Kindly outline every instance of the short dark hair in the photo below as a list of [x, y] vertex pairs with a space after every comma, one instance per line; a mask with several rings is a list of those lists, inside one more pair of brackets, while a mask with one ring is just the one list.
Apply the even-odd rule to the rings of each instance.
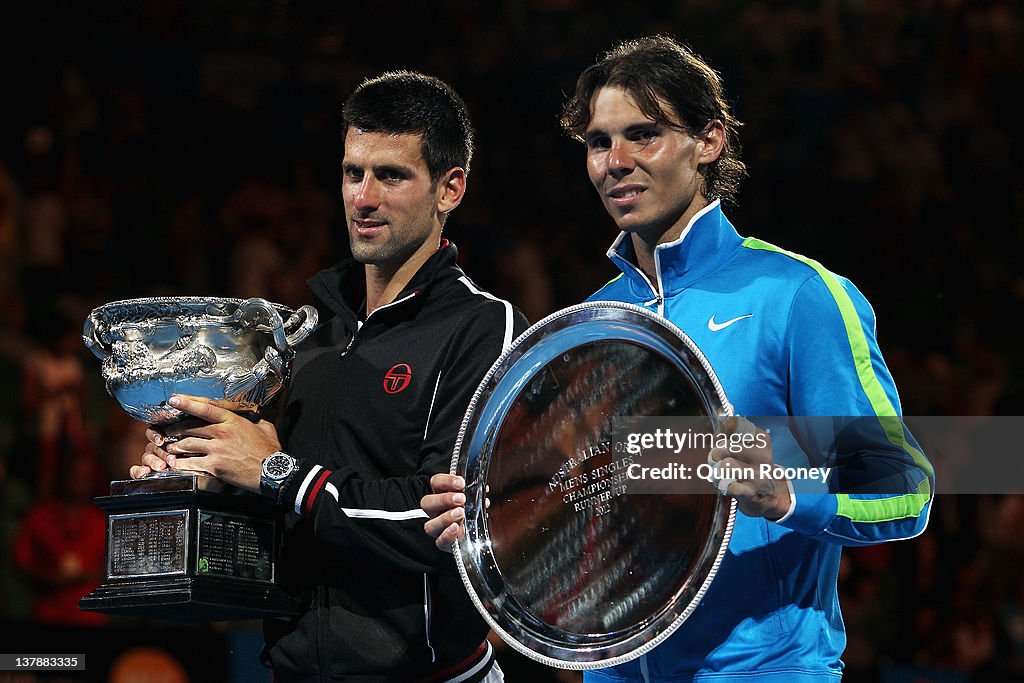
[[368, 132], [380, 132], [388, 134], [418, 134], [422, 136], [422, 152], [432, 180], [436, 182], [445, 172], [454, 167], [462, 167], [468, 174], [473, 151], [474, 133], [465, 103], [452, 87], [435, 77], [412, 71], [401, 70], [386, 72], [377, 77], [364, 80], [346, 101], [343, 107], [344, 134], [352, 127]]
[[660, 124], [683, 130], [691, 135], [698, 135], [713, 119], [721, 121], [725, 130], [725, 142], [721, 155], [704, 169], [704, 193], [707, 198], [732, 202], [746, 171], [745, 164], [739, 159], [740, 147], [737, 128], [743, 124], [731, 114], [720, 75], [689, 48], [666, 36], [658, 35], [622, 42], [600, 57], [596, 63], [584, 70], [578, 79], [575, 92], [565, 104], [561, 119], [562, 128], [573, 138], [582, 141], [592, 116], [592, 98], [605, 85], [620, 88], [629, 94], [643, 114]]

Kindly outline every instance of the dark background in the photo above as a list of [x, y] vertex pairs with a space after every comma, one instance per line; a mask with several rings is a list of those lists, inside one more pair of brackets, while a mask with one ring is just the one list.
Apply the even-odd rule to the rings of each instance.
[[[136, 456], [139, 433], [103, 391], [96, 362], [79, 344], [80, 323], [92, 307], [116, 299], [163, 294], [260, 295], [295, 307], [309, 301], [302, 280], [346, 252], [339, 188], [340, 103], [363, 78], [393, 67], [422, 69], [452, 83], [469, 104], [479, 135], [468, 195], [445, 229], [477, 283], [519, 305], [532, 321], [580, 300], [616, 273], [603, 254], [616, 232], [586, 180], [582, 148], [559, 133], [557, 115], [580, 70], [617, 40], [661, 31], [680, 38], [720, 69], [739, 119], [750, 176], [728, 214], [740, 230], [820, 261], [857, 284], [876, 308], [880, 343], [909, 415], [1021, 414], [1020, 322], [1023, 292], [1024, 203], [1016, 106], [1024, 74], [1021, 6], [1011, 2], [834, 0], [830, 2], [726, 1], [587, 3], [576, 0], [388, 2], [184, 0], [14, 2], [0, 7], [0, 387], [0, 483], [4, 525], [2, 617], [27, 633], [47, 632], [33, 615], [32, 591], [46, 591], [16, 567], [8, 550], [22, 517], [47, 491], [55, 466], [69, 459], [95, 459], [98, 491]], [[1024, 587], [1019, 576], [1024, 510], [1019, 496], [950, 496], [937, 499], [928, 532], [914, 541], [846, 552], [840, 586], [849, 633], [848, 680], [925, 681], [1013, 680], [1024, 670]], [[250, 624], [210, 626], [222, 648], [223, 667], [237, 678], [254, 657]], [[121, 648], [117, 623], [86, 628], [102, 662]], [[160, 624], [136, 625], [157, 644], [175, 640]], [[72, 653], [74, 645], [43, 641], [46, 649]], [[512, 671], [520, 658], [507, 651], [502, 659]], [[535, 670], [534, 680], [554, 679], [554, 671]]]

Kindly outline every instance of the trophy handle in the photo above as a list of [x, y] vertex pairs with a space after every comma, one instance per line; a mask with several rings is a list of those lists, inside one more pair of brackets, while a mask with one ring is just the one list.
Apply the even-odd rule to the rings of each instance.
[[83, 341], [86, 347], [98, 358], [103, 362], [110, 356], [110, 351], [103, 343], [100, 338], [100, 333], [94, 315], [89, 315], [85, 320], [83, 328]]
[[[303, 306], [289, 317], [288, 322], [283, 322], [279, 311], [268, 301], [262, 298], [250, 298], [240, 303], [238, 309], [233, 317], [238, 321], [249, 317], [253, 311], [263, 314], [270, 326], [275, 346], [279, 352], [287, 357], [293, 353], [293, 347], [306, 338], [317, 322], [318, 316], [316, 309], [308, 305]], [[295, 324], [299, 326], [291, 333], [287, 334], [287, 328]]]
[[318, 321], [318, 312], [312, 305], [303, 305], [283, 324], [286, 331], [293, 326], [298, 325], [292, 332], [286, 335], [286, 340], [289, 347], [294, 347], [304, 340], [316, 325]]

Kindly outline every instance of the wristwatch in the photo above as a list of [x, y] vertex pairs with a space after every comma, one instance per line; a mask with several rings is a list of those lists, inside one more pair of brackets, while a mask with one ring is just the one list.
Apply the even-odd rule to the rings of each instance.
[[260, 492], [276, 499], [282, 486], [288, 481], [298, 468], [297, 459], [281, 451], [276, 451], [268, 456], [263, 460], [260, 481]]

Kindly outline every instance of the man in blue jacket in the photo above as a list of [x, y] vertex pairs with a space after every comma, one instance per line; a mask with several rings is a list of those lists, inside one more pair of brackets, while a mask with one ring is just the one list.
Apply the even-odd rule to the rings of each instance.
[[[658, 36], [620, 44], [582, 73], [562, 115], [563, 129], [586, 145], [588, 176], [621, 232], [607, 254], [622, 272], [590, 298], [635, 303], [662, 314], [690, 336], [711, 362], [738, 416], [798, 416], [791, 434], [772, 434], [772, 447], [740, 451], [712, 450], [711, 457], [735, 472], [785, 460], [783, 444], [799, 448], [809, 458], [837, 464], [827, 491], [804, 495], [790, 480], [754, 477], [722, 484], [741, 510], [722, 566], [700, 606], [669, 638], [648, 654], [616, 667], [586, 672], [586, 681], [773, 681], [792, 683], [840, 679], [846, 639], [836, 592], [841, 547], [910, 538], [925, 530], [934, 486], [932, 468], [902, 424], [896, 388], [878, 347], [871, 306], [849, 280], [834, 274], [815, 261], [754, 238], [739, 236], [720, 206], [732, 200], [746, 169], [738, 157], [737, 121], [730, 112], [718, 74], [698, 56], [669, 38]], [[432, 516], [425, 528], [443, 548], [461, 535], [461, 480], [437, 474], [422, 507]], [[746, 419], [730, 418], [726, 430], [759, 430]]]

